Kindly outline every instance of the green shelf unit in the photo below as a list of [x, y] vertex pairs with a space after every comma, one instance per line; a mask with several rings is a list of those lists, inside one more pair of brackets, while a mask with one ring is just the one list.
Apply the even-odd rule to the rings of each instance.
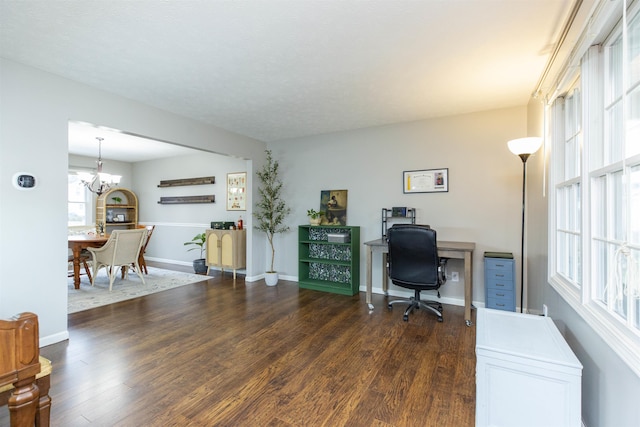
[[[299, 258], [298, 279], [300, 288], [302, 288], [353, 296], [359, 292], [360, 226], [341, 226], [333, 225], [321, 226], [299, 225], [299, 245], [298, 250]], [[346, 243], [329, 242], [327, 237], [328, 233], [348, 233], [350, 240]]]

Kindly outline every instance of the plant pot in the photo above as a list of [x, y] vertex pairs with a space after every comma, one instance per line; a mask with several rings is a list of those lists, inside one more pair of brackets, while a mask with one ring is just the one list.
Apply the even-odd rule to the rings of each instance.
[[193, 267], [196, 274], [206, 274], [207, 272], [206, 260], [204, 259], [197, 259], [193, 261]]
[[322, 218], [320, 217], [318, 218], [311, 218], [309, 219], [310, 225], [315, 226], [316, 226], [320, 225]]
[[276, 286], [278, 282], [278, 273], [276, 272], [266, 272], [265, 275], [265, 281], [267, 286]]

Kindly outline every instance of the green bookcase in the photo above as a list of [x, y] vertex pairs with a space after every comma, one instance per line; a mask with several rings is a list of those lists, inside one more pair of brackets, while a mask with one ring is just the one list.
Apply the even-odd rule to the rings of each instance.
[[[299, 286], [303, 288], [346, 295], [356, 295], [359, 291], [359, 283], [360, 227], [354, 226], [337, 226], [331, 225], [323, 226], [300, 225], [299, 230], [299, 266], [298, 270]], [[328, 234], [349, 234], [348, 242], [343, 243], [337, 242], [329, 242]]]

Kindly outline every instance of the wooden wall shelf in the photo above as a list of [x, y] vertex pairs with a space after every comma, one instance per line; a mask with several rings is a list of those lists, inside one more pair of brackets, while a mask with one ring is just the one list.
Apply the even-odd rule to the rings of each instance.
[[157, 204], [190, 204], [211, 203], [215, 202], [215, 195], [202, 195], [200, 196], [187, 196], [165, 197], [161, 197]]
[[208, 176], [210, 177], [189, 178], [185, 179], [165, 180], [161, 180], [158, 187], [168, 187], [181, 186], [196, 185], [200, 185], [215, 184], [215, 176]]

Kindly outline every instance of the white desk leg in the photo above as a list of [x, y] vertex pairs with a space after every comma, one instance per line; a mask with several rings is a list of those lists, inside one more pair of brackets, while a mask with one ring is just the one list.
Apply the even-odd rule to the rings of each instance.
[[382, 289], [385, 296], [388, 296], [388, 272], [387, 268], [388, 262], [388, 253], [383, 251], [382, 256]]
[[372, 247], [367, 245], [366, 256], [366, 302], [370, 311], [374, 309], [372, 302]]

